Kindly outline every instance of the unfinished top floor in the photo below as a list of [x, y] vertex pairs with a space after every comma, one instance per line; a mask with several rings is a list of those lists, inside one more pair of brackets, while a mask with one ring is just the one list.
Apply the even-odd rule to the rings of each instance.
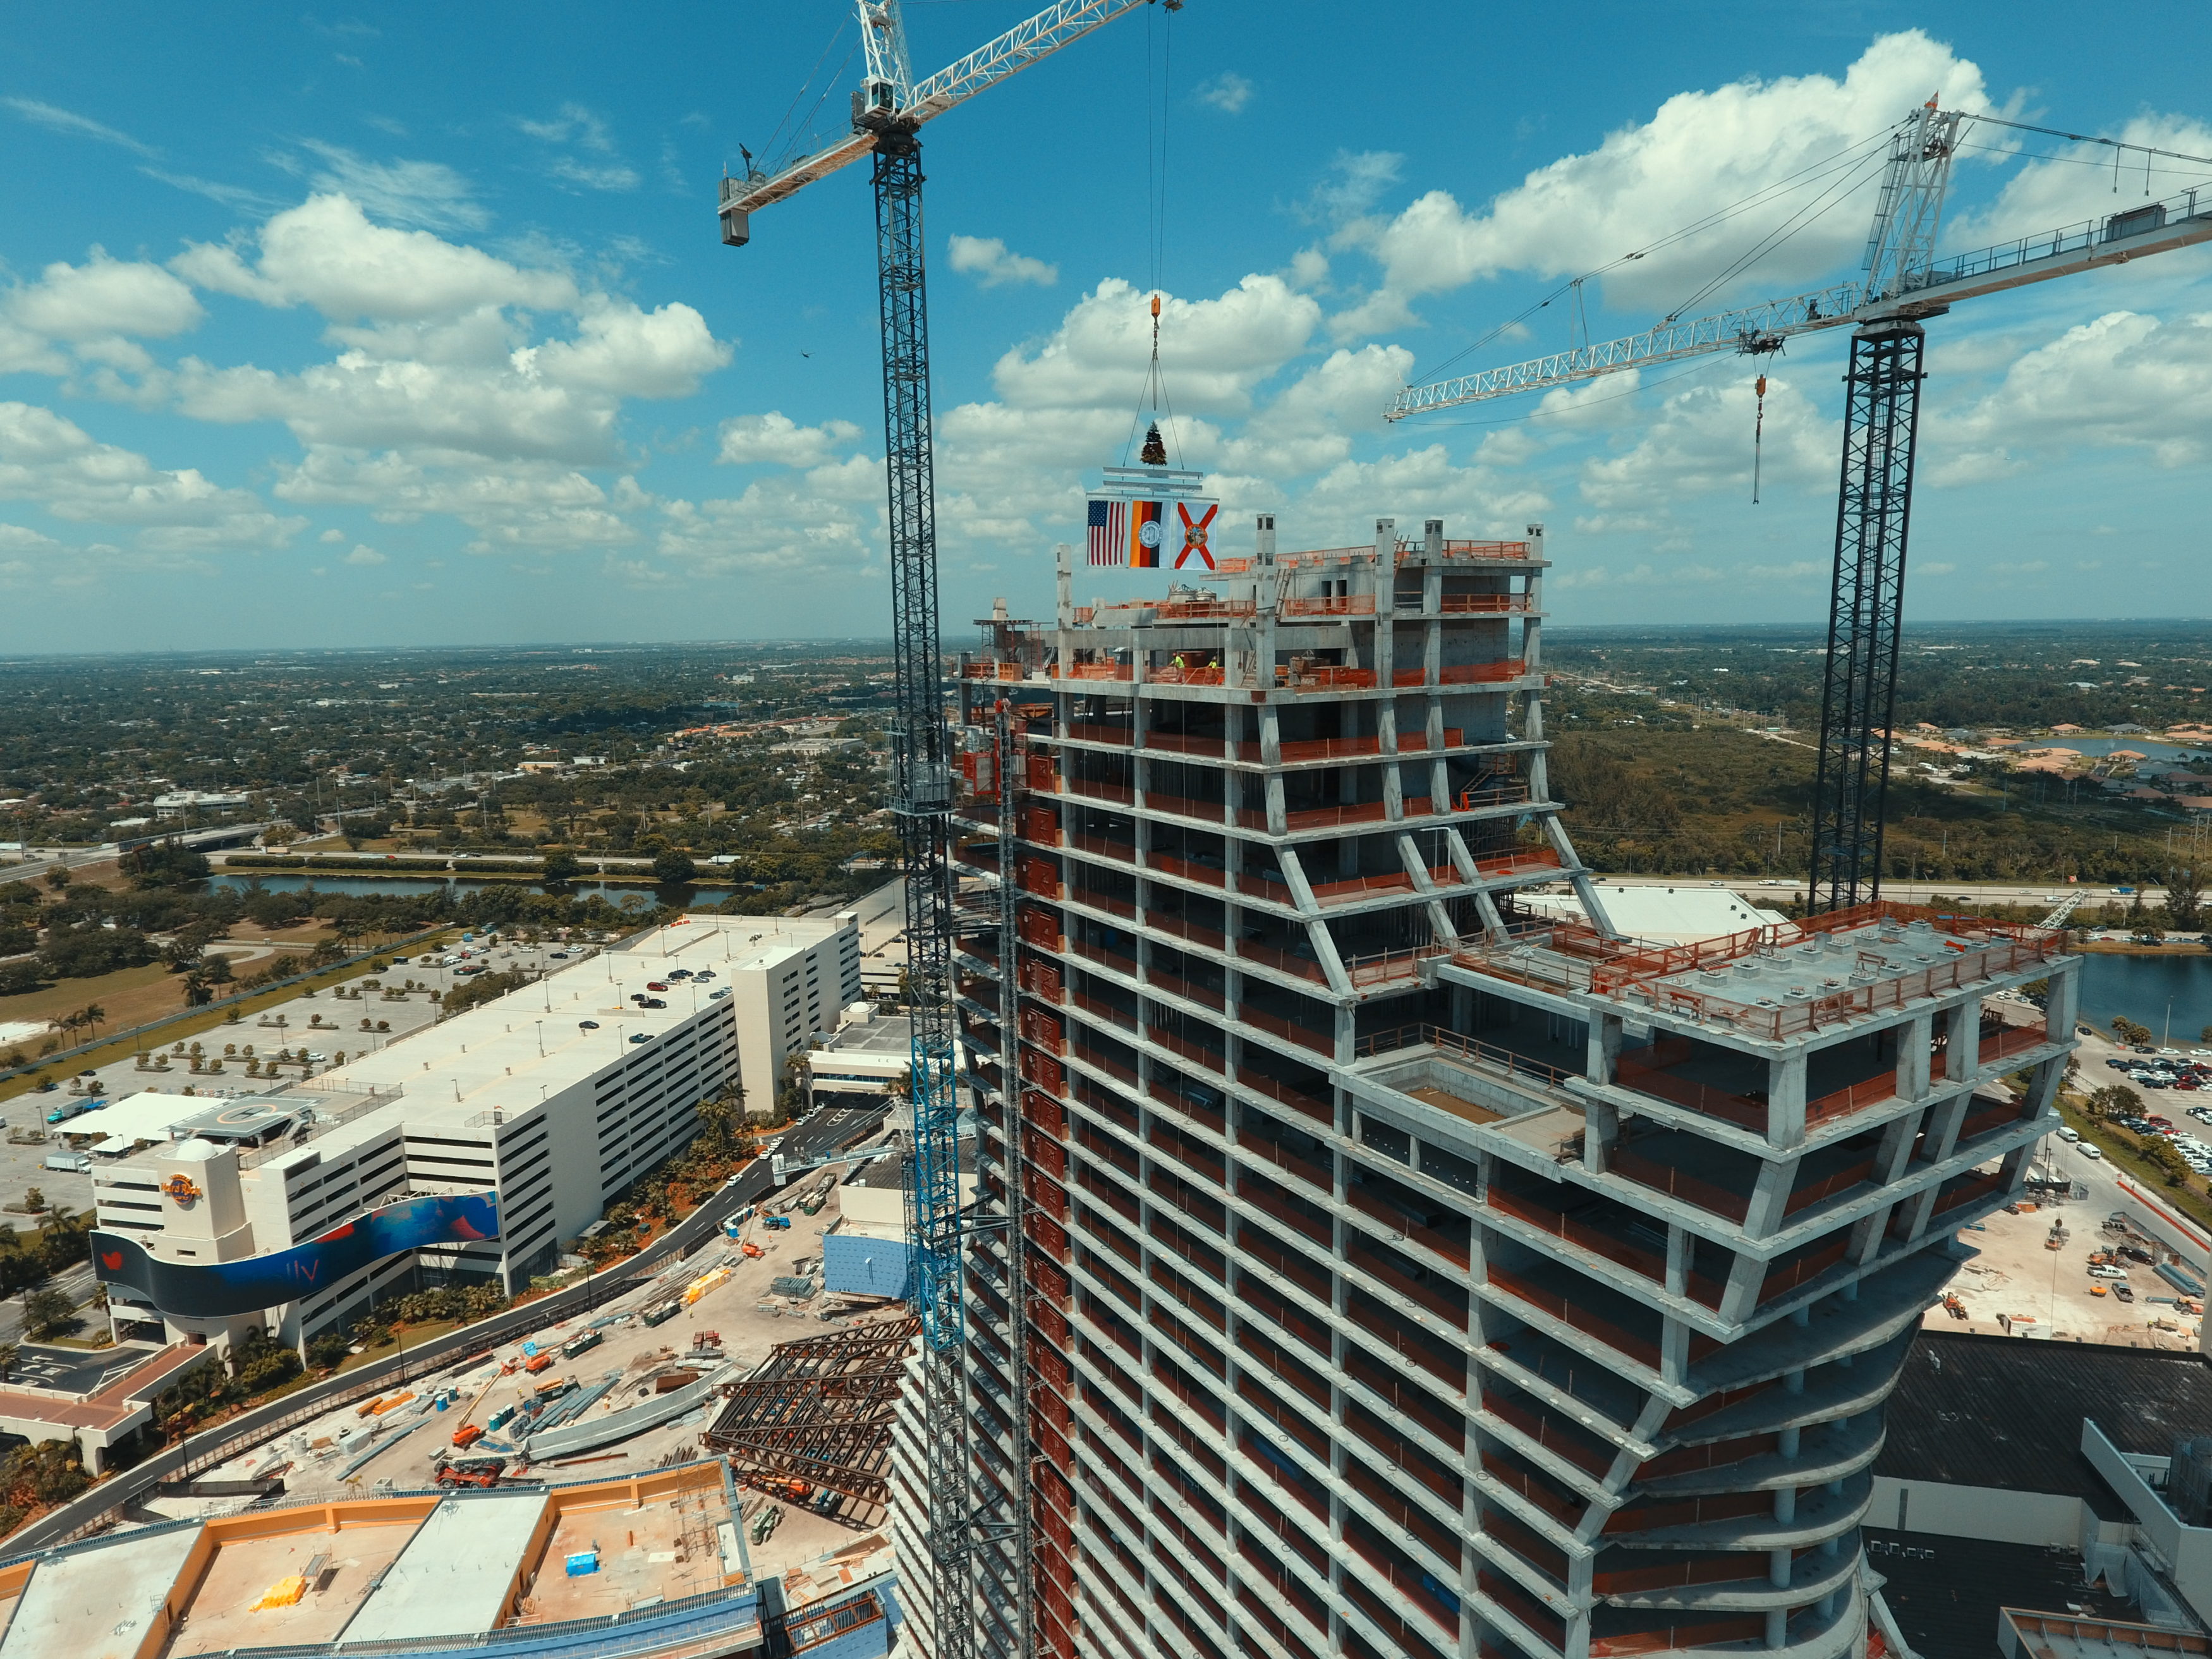
[[1420, 538], [1400, 538], [1394, 520], [1378, 520], [1373, 544], [1278, 554], [1271, 515], [1261, 516], [1255, 557], [1214, 562], [1208, 586], [1173, 580], [1165, 597], [1076, 605], [1072, 551], [1060, 549], [1056, 618], [1049, 626], [999, 615], [983, 620], [983, 648], [960, 662], [961, 680], [1093, 685], [1104, 693], [1141, 686], [1179, 688], [1195, 701], [1244, 700], [1243, 694], [1388, 693], [1400, 688], [1504, 686], [1537, 676], [1544, 551], [1540, 524], [1519, 541], [1447, 539], [1442, 520], [1429, 520]]

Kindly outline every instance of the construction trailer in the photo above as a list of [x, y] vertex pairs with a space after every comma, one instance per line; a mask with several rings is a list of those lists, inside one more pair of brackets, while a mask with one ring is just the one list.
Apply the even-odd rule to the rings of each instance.
[[[1668, 947], [1620, 938], [1558, 817], [1542, 715], [1543, 538], [1471, 543], [1379, 525], [1372, 544], [1286, 556], [1261, 520], [1256, 556], [1153, 599], [1078, 608], [1066, 554], [1050, 624], [993, 618], [958, 672], [971, 784], [957, 809], [955, 995], [982, 1122], [983, 1210], [1019, 1210], [1018, 1227], [970, 1226], [966, 1388], [978, 1466], [1026, 1500], [1036, 1651], [1139, 1658], [1159, 1652], [1556, 1658], [1752, 1644], [1814, 1659], [1860, 1652], [1870, 1612], [1858, 1534], [1889, 1395], [1918, 1323], [1967, 1255], [1958, 1232], [2020, 1191], [2072, 1043], [2076, 969], [2059, 933], [1875, 905]], [[911, 1423], [892, 1465], [902, 1583], [927, 1585], [925, 1436]], [[1983, 1019], [1986, 998], [2047, 980], [2045, 1021], [2023, 1029]], [[1518, 895], [1563, 882], [1582, 900], [1581, 919], [1536, 915]], [[935, 1653], [925, 1597], [908, 1636]], [[1027, 1395], [1023, 1458], [1008, 1405]]]

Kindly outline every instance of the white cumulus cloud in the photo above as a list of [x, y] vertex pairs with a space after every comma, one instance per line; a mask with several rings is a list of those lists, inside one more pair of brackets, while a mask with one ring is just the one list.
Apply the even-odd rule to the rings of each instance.
[[766, 463], [791, 467], [815, 466], [831, 458], [835, 452], [860, 437], [861, 428], [849, 422], [832, 419], [818, 426], [801, 426], [780, 411], [770, 410], [764, 414], [734, 417], [722, 423], [718, 462], [733, 465]]
[[975, 237], [955, 234], [948, 240], [951, 269], [975, 277], [982, 287], [990, 288], [1011, 283], [1050, 287], [1058, 281], [1058, 266], [1034, 258], [1010, 252], [1003, 239]]
[[[1989, 109], [1981, 70], [1916, 29], [1876, 39], [1839, 79], [1822, 73], [1743, 82], [1669, 97], [1647, 121], [1614, 131], [1595, 149], [1553, 161], [1480, 209], [1469, 210], [1445, 190], [1430, 190], [1392, 217], [1358, 217], [1337, 234], [1340, 246], [1364, 249], [1382, 268], [1379, 287], [1332, 322], [1340, 338], [1406, 325], [1417, 300], [1510, 270], [1558, 277], [1594, 270], [1880, 135], [1933, 94], [1944, 108]], [[1747, 241], [1742, 222], [1731, 221], [1678, 240], [1604, 278], [1608, 304], [1666, 306], [1682, 300]], [[1788, 294], [1856, 258], [1873, 201], [1869, 189], [1808, 223], [1756, 270], [1759, 287]], [[1880, 143], [1868, 143], [1869, 180], [1879, 173]]]
[[1225, 70], [1196, 88], [1194, 94], [1200, 102], [1230, 114], [1240, 113], [1251, 100], [1255, 91], [1254, 84], [1246, 77], [1232, 70]]

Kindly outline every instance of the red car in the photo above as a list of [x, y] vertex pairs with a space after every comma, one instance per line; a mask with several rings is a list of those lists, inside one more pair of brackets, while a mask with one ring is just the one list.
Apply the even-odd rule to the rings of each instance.
[[649, 981], [647, 988], [653, 992], [664, 992], [669, 989], [667, 983], [660, 981]]

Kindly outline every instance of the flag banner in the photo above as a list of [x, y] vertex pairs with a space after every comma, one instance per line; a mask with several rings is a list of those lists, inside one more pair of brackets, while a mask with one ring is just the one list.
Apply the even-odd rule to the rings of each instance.
[[1164, 506], [1158, 500], [1135, 501], [1128, 504], [1129, 541], [1127, 563], [1133, 568], [1158, 568], [1160, 562], [1161, 544], [1164, 538]]
[[[1180, 522], [1181, 545], [1173, 562], [1176, 568], [1182, 569], [1194, 556], [1208, 570], [1216, 568], [1208, 542], [1210, 526], [1218, 512], [1218, 501], [1178, 501], [1175, 504]], [[1203, 509], [1194, 517], [1194, 508]]]
[[1128, 545], [1127, 537], [1127, 516], [1130, 503], [1125, 501], [1091, 499], [1088, 505], [1087, 562], [1090, 566], [1123, 566], [1128, 562]]
[[1211, 550], [1210, 532], [1219, 507], [1218, 501], [1193, 499], [1093, 498], [1087, 502], [1086, 561], [1089, 565], [1146, 568], [1194, 567], [1212, 570], [1218, 568]]

